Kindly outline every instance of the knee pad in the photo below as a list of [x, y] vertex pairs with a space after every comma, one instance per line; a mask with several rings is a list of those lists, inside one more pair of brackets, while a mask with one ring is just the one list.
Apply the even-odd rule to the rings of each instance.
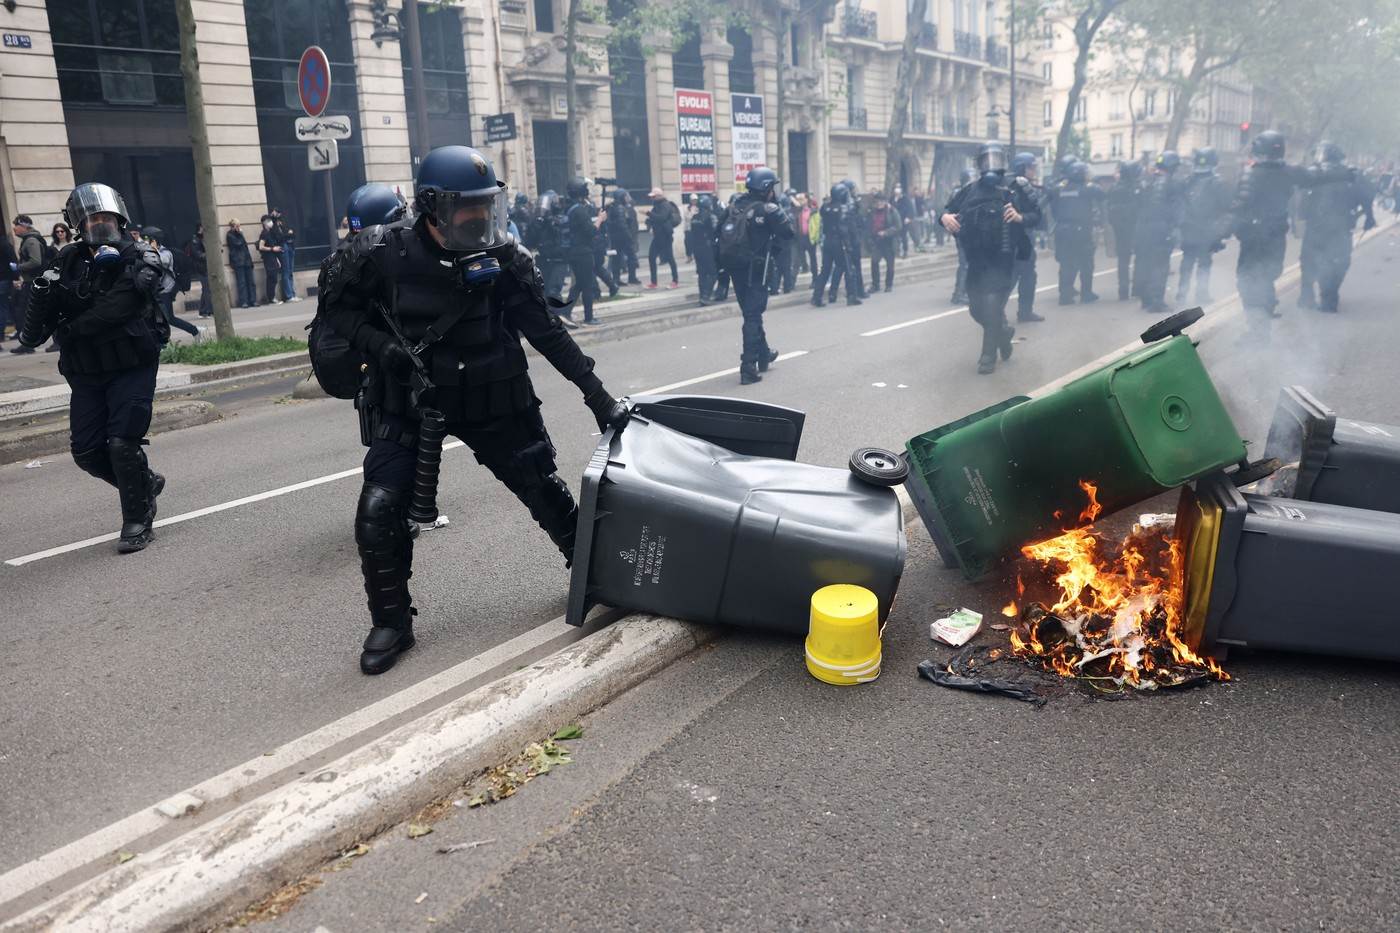
[[138, 465], [143, 468], [147, 465], [142, 439], [138, 438], [118, 437], [110, 437], [107, 442], [107, 448], [110, 460], [114, 468], [119, 471], [124, 467]]
[[84, 450], [73, 450], [71, 454], [74, 461], [83, 471], [97, 478], [110, 483], [115, 483], [115, 478], [108, 448], [105, 444]]
[[408, 498], [407, 491], [389, 489], [375, 484], [365, 483], [362, 489], [356, 512], [355, 535], [357, 545], [364, 550], [395, 550], [409, 540], [407, 522], [405, 517]]

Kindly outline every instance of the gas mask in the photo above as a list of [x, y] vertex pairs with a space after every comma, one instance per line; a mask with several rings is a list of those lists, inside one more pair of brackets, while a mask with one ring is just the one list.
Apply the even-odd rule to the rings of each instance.
[[460, 286], [470, 292], [491, 285], [502, 271], [499, 261], [492, 255], [482, 252], [461, 257], [455, 261]]
[[121, 243], [121, 234], [118, 226], [115, 222], [101, 221], [90, 221], [87, 226], [85, 237], [86, 241], [95, 246], [112, 246]]

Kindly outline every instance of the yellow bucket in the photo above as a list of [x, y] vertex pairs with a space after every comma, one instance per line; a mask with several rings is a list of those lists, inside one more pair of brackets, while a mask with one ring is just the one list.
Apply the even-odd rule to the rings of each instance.
[[812, 596], [809, 633], [806, 642], [806, 662], [809, 672], [820, 681], [836, 685], [853, 685], [872, 681], [880, 675], [881, 649], [878, 616], [878, 598], [869, 590], [855, 585], [831, 585], [819, 590]]

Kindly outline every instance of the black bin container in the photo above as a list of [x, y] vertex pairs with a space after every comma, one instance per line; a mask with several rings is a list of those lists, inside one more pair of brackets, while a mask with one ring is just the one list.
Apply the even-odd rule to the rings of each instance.
[[1185, 533], [1187, 630], [1199, 625], [1201, 650], [1222, 658], [1231, 646], [1400, 661], [1400, 615], [1395, 608], [1393, 584], [1400, 567], [1400, 514], [1242, 493], [1222, 474], [1199, 481], [1179, 514], [1178, 534], [1182, 532], [1181, 514], [1196, 517], [1200, 533]]
[[[902, 574], [907, 548], [900, 505], [892, 489], [867, 485], [845, 469], [832, 469], [770, 457], [748, 456], [666, 426], [656, 400], [635, 400], [633, 419], [621, 434], [606, 431], [585, 471], [581, 485], [579, 525], [566, 619], [580, 626], [592, 605], [602, 604], [705, 623], [716, 623], [799, 634], [807, 631], [812, 593], [837, 582], [865, 586], [877, 595], [882, 619], [888, 614]], [[744, 426], [742, 443], [765, 449], [786, 443], [796, 453], [790, 410], [737, 402], [732, 410], [734, 421]], [[693, 400], [668, 407], [722, 419], [727, 400]], [[753, 436], [754, 417], [768, 417], [771, 430], [788, 441]], [[711, 423], [711, 436], [725, 434]]]
[[1276, 458], [1285, 466], [1274, 483], [1266, 483], [1270, 493], [1301, 500], [1400, 513], [1400, 428], [1342, 418], [1299, 385], [1283, 389], [1266, 442], [1265, 458]]

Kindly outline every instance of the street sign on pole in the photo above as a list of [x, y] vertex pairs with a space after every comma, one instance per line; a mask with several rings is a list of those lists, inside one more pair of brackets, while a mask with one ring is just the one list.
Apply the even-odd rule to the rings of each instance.
[[308, 166], [313, 171], [328, 171], [337, 167], [339, 163], [338, 144], [334, 139], [315, 141], [308, 145]]
[[319, 117], [300, 117], [295, 119], [295, 131], [298, 141], [337, 140], [348, 140], [352, 134], [352, 125], [349, 116], [324, 115]]
[[331, 88], [330, 64], [324, 51], [318, 46], [311, 46], [304, 51], [300, 59], [297, 76], [297, 85], [300, 102], [306, 114], [311, 117], [320, 117], [328, 106]]
[[493, 143], [501, 142], [517, 138], [517, 132], [514, 112], [497, 115], [484, 116], [484, 122], [487, 143]]

